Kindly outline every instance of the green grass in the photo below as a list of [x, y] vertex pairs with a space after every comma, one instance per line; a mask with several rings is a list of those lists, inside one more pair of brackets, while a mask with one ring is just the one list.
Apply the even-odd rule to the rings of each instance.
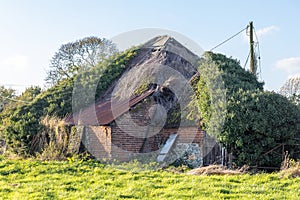
[[162, 170], [150, 171], [122, 170], [114, 166], [106, 165], [93, 161], [80, 162], [78, 161], [71, 162], [24, 160], [11, 160], [0, 157], [0, 199], [97, 199], [232, 199], [299, 199], [300, 193], [300, 178], [280, 178], [278, 174], [268, 174], [221, 176], [194, 176], [182, 174], [176, 174]]

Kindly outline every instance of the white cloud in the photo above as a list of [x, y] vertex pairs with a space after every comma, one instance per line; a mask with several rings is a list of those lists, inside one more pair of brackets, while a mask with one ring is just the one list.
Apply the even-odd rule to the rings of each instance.
[[257, 37], [260, 39], [264, 36], [271, 33], [272, 32], [279, 30], [279, 27], [273, 25], [271, 26], [270, 26], [260, 29], [256, 31]]
[[298, 74], [300, 74], [300, 57], [289, 57], [291, 58], [287, 58], [277, 61], [276, 63], [276, 67], [285, 71], [290, 74], [288, 75], [290, 76], [294, 76]]
[[[280, 29], [278, 26], [272, 25], [258, 30], [256, 30], [256, 34], [258, 38], [258, 40], [260, 40], [265, 36], [271, 33]], [[243, 38], [245, 42], [246, 40], [248, 43], [249, 38], [249, 34], [248, 32], [250, 30], [246, 30], [248, 31], [243, 34]], [[254, 35], [254, 40], [256, 40], [255, 36]]]
[[0, 68], [3, 69], [7, 69], [19, 71], [23, 71], [23, 70], [28, 68], [29, 64], [28, 57], [24, 55], [14, 55], [5, 58], [1, 60], [0, 61]]
[[289, 74], [288, 79], [297, 78], [299, 78], [300, 77], [300, 73], [295, 73], [297, 74], [290, 75]]

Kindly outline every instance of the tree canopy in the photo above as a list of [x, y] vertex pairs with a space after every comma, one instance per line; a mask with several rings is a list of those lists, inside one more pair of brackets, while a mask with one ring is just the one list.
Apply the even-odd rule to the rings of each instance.
[[97, 64], [117, 52], [116, 46], [109, 40], [105, 39], [101, 39], [97, 37], [92, 36], [81, 39], [62, 45], [52, 58], [50, 62], [50, 69], [47, 74], [46, 81], [52, 85], [60, 81], [65, 78], [70, 78], [81, 70], [85, 70], [91, 68], [96, 67]]
[[0, 86], [0, 112], [2, 111], [5, 106], [6, 105], [16, 97], [16, 91], [14, 89], [8, 88], [8, 89], [3, 86]]
[[288, 79], [285, 83], [280, 89], [279, 93], [284, 96], [288, 98], [291, 102], [299, 106], [300, 106], [300, 76], [295, 76], [297, 77], [292, 77]]
[[279, 167], [282, 161], [283, 161], [284, 153], [288, 152], [292, 158], [298, 158], [299, 154], [300, 134], [300, 112], [295, 105], [291, 103], [284, 97], [273, 92], [254, 91], [246, 91], [240, 90], [228, 100], [227, 108], [228, 112], [224, 125], [224, 129], [221, 135], [220, 140], [226, 144], [235, 157], [235, 162], [239, 165], [247, 164], [252, 166], [275, 167]]

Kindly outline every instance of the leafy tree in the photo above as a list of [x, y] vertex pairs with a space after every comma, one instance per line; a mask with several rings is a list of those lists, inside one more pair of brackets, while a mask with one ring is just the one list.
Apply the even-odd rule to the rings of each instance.
[[[226, 146], [228, 151], [233, 153], [234, 157], [234, 162], [239, 165], [247, 164], [261, 166], [279, 166], [282, 158], [282, 147], [289, 151], [292, 156], [297, 156], [295, 143], [300, 143], [297, 139], [300, 133], [299, 126], [300, 120], [299, 110], [284, 97], [277, 94], [265, 92], [263, 90], [263, 83], [258, 82], [255, 76], [243, 69], [237, 61], [220, 54], [214, 54], [207, 51], [199, 67], [200, 77], [192, 83], [195, 90], [195, 95], [194, 100], [199, 106], [202, 123], [202, 128], [215, 137]], [[272, 151], [273, 147], [277, 149]]]
[[[4, 107], [1, 114], [0, 113], [0, 118], [5, 118], [9, 111], [14, 110], [18, 107], [31, 102], [37, 95], [41, 93], [42, 89], [38, 86], [32, 86], [28, 88], [26, 88], [26, 89], [22, 94], [18, 96], [16, 95], [11, 95], [11, 97], [7, 99], [9, 103]], [[9, 89], [12, 91], [15, 91], [13, 90]]]
[[[3, 123], [5, 123], [7, 118], [11, 117], [11, 115], [15, 110], [16, 112], [17, 108], [25, 105], [31, 102], [37, 95], [41, 93], [41, 88], [37, 86], [33, 86], [28, 88], [19, 96], [13, 95], [9, 98], [9, 103], [7, 103], [0, 114], [0, 135], [3, 135], [0, 137], [4, 138], [5, 136], [3, 129], [5, 128], [3, 125]], [[13, 92], [15, 91], [10, 89], [9, 91], [15, 93]]]
[[87, 37], [79, 40], [62, 45], [52, 58], [50, 64], [50, 69], [46, 79], [47, 83], [53, 85], [58, 82], [65, 78], [70, 78], [81, 70], [83, 70], [95, 67], [97, 64], [117, 52], [116, 46], [109, 40], [105, 39], [101, 39], [93, 36]]
[[3, 86], [0, 86], [0, 139], [4, 138], [4, 137], [1, 131], [3, 125], [3, 121], [4, 115], [3, 116], [4, 111], [3, 110], [13, 103], [14, 98], [16, 97], [15, 90], [10, 88], [8, 89]]
[[279, 93], [282, 95], [287, 97], [291, 102], [295, 103], [295, 104], [300, 106], [300, 76], [296, 77], [293, 77], [287, 80], [285, 84], [281, 87]]
[[10, 88], [8, 89], [3, 86], [0, 86], [0, 113], [3, 110], [4, 106], [11, 102], [16, 96], [16, 92], [15, 90]]
[[227, 104], [228, 113], [224, 125], [224, 129], [219, 139], [228, 146], [228, 149], [231, 150], [235, 158], [234, 161], [239, 165], [247, 164], [250, 165], [268, 167], [279, 167], [282, 161], [283, 154], [287, 150], [293, 159], [299, 157], [300, 131], [300, 113], [299, 109], [284, 97], [276, 93], [259, 91], [247, 91], [239, 90], [235, 95], [231, 96]]
[[42, 91], [41, 87], [37, 86], [32, 86], [28, 88], [26, 88], [26, 89], [21, 95], [17, 97], [17, 100], [29, 102], [31, 101], [42, 92]]

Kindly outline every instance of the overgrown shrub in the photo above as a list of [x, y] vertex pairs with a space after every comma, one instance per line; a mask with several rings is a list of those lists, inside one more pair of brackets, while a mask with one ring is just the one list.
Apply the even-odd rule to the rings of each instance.
[[284, 97], [278, 94], [272, 92], [250, 91], [243, 91], [241, 90], [228, 100], [228, 113], [225, 122], [223, 131], [219, 139], [229, 147], [228, 150], [233, 152], [235, 164], [242, 165], [247, 164], [252, 166], [271, 167], [275, 167], [279, 168], [282, 161], [283, 153], [282, 155], [283, 150], [289, 152], [293, 158], [297, 158], [299, 155], [299, 146], [300, 122], [299, 123], [300, 113], [297, 107], [291, 103]]
[[[137, 50], [136, 47], [122, 53], [112, 56], [110, 60], [102, 63], [98, 63], [96, 67], [88, 70], [74, 77], [63, 80], [47, 90], [39, 94], [28, 103], [22, 103], [6, 111], [3, 121], [3, 125], [0, 130], [2, 135], [4, 135], [8, 146], [9, 150], [19, 155], [25, 156], [28, 155], [34, 155], [37, 150], [33, 142], [37, 136], [42, 137], [40, 134], [44, 131], [45, 126], [40, 122], [47, 116], [55, 116], [62, 118], [71, 113], [76, 111], [72, 110], [72, 98], [74, 87], [74, 82], [80, 85], [81, 90], [77, 91], [80, 95], [85, 96], [85, 94], [91, 90], [90, 85], [97, 84], [95, 96], [89, 97], [83, 102], [74, 102], [81, 105], [76, 106], [78, 109], [82, 105], [86, 105], [90, 103], [101, 96], [115, 79], [119, 77], [126, 69], [126, 65], [136, 54]], [[101, 71], [97, 69], [101, 67]]]
[[[255, 76], [241, 67], [237, 61], [220, 54], [216, 54], [207, 52], [199, 67], [200, 77], [192, 82], [195, 92], [194, 102], [198, 103], [200, 111], [201, 124], [203, 129], [206, 129], [209, 134], [214, 136], [227, 147], [227, 151], [233, 154], [233, 161], [239, 166], [245, 165], [269, 167], [279, 167], [282, 160], [282, 148], [289, 151], [292, 157], [299, 156], [299, 147], [295, 144], [300, 143], [299, 139], [300, 129], [300, 113], [299, 108], [289, 102], [286, 98], [274, 93], [263, 91], [263, 83], [258, 82]], [[285, 146], [279, 148], [278, 145]]]
[[47, 116], [41, 119], [41, 124], [45, 127], [41, 132], [34, 136], [31, 148], [36, 152], [41, 152], [36, 154], [38, 157], [45, 160], [62, 160], [72, 156], [77, 153], [78, 153], [80, 145], [80, 133], [77, 133], [76, 127], [70, 127], [65, 125], [64, 121], [56, 117], [51, 117]]

